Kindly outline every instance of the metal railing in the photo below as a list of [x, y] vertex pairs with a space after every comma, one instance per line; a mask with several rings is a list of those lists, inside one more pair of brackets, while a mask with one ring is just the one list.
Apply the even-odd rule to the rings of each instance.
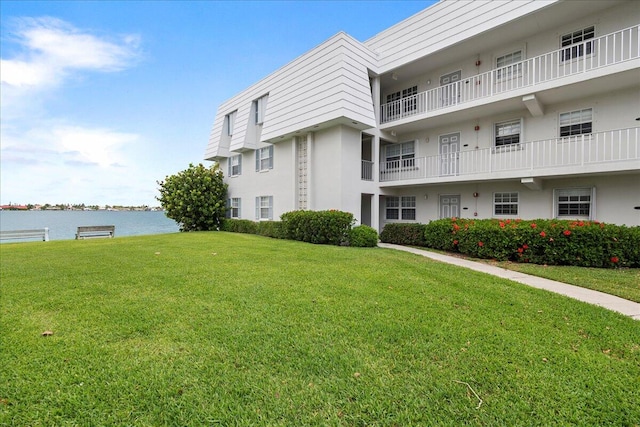
[[[380, 166], [380, 182], [384, 182], [416, 179], [441, 178], [514, 171], [528, 171], [546, 169], [556, 169], [608, 163], [635, 161], [640, 170], [640, 127], [632, 128], [528, 142], [503, 146], [463, 151], [441, 155], [416, 158], [406, 167], [399, 165], [397, 161], [382, 162]], [[617, 170], [617, 166], [612, 166], [611, 170]]]
[[536, 85], [557, 79], [590, 71], [640, 57], [640, 24], [574, 45], [565, 47], [548, 53], [463, 79], [459, 81], [381, 105], [381, 123], [386, 123], [412, 116], [426, 113], [515, 90]]
[[374, 162], [365, 160], [361, 160], [361, 180], [373, 181], [373, 172]]

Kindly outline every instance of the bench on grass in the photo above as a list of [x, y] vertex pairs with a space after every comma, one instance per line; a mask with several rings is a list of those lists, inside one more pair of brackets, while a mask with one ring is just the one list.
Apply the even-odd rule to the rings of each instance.
[[115, 234], [115, 225], [109, 225], [107, 226], [78, 226], [77, 231], [75, 237], [76, 239], [99, 238], [113, 238]]
[[39, 229], [28, 229], [22, 230], [4, 231], [0, 231], [0, 240], [7, 240], [30, 239], [39, 239], [43, 241], [49, 241], [49, 228], [45, 228]]

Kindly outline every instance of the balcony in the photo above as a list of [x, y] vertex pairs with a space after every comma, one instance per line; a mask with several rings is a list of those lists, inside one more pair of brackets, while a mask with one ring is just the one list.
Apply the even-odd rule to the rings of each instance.
[[430, 183], [479, 179], [514, 178], [536, 176], [564, 175], [574, 173], [640, 170], [640, 127], [610, 131], [514, 144], [505, 146], [471, 150], [405, 160], [401, 164], [397, 161], [381, 162], [379, 182], [394, 182], [410, 180], [422, 180], [422, 183]]
[[531, 87], [562, 78], [587, 72], [638, 58], [640, 57], [640, 40], [639, 25], [585, 41], [581, 43], [559, 49], [540, 56], [514, 63], [504, 67], [463, 79], [459, 81], [381, 105], [380, 123], [384, 124], [412, 116], [419, 116], [446, 108], [521, 89]]
[[365, 160], [361, 160], [361, 180], [372, 181], [373, 181], [374, 172], [373, 171], [374, 162]]

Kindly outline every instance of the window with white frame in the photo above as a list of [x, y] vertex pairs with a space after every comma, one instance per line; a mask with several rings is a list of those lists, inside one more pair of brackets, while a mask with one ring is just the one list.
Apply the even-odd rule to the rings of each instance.
[[514, 120], [498, 123], [495, 124], [495, 147], [507, 146], [515, 144], [519, 144], [521, 140], [521, 119], [516, 119], [518, 120]]
[[239, 198], [230, 198], [228, 201], [228, 209], [227, 213], [229, 218], [232, 218], [237, 219], [241, 218], [241, 199]]
[[233, 111], [235, 112], [230, 113], [225, 116], [225, 127], [226, 133], [228, 136], [232, 136], [234, 131], [235, 118], [236, 118], [237, 111]]
[[386, 211], [385, 218], [388, 220], [398, 220], [400, 217], [399, 213], [400, 203], [400, 197], [388, 196], [385, 199], [385, 205]]
[[591, 217], [593, 198], [593, 192], [591, 188], [576, 188], [572, 189], [559, 189], [555, 191], [555, 205], [556, 217], [561, 218], [585, 218], [587, 219]]
[[519, 77], [522, 72], [522, 64], [521, 62], [523, 58], [522, 51], [523, 50], [519, 50], [505, 55], [500, 56], [496, 58], [496, 76], [498, 79], [502, 79], [515, 77]]
[[518, 215], [518, 210], [519, 196], [518, 192], [495, 192], [494, 195], [494, 216], [511, 215]]
[[228, 162], [228, 176], [232, 177], [233, 176], [237, 176], [241, 175], [242, 169], [241, 171], [242, 163], [242, 155], [234, 155], [236, 156], [229, 157]]
[[561, 48], [561, 60], [565, 61], [588, 55], [593, 53], [593, 42], [586, 41], [595, 38], [595, 26], [591, 26], [584, 29], [578, 30], [561, 36], [560, 42]]
[[263, 124], [264, 120], [265, 110], [266, 112], [267, 98], [267, 94], [253, 101], [254, 123], [257, 125]]
[[408, 168], [415, 166], [415, 141], [410, 141], [398, 144], [390, 144], [385, 147], [385, 153], [386, 169]]
[[416, 196], [387, 196], [385, 199], [385, 218], [388, 220], [396, 220], [400, 219], [405, 220], [416, 220]]
[[266, 171], [273, 168], [273, 145], [266, 147], [262, 148], [255, 151], [256, 159], [256, 172]]
[[417, 85], [387, 95], [387, 104], [392, 103], [389, 107], [389, 116], [395, 116], [403, 113], [415, 111], [417, 107], [415, 94], [417, 96]]
[[273, 220], [273, 196], [260, 196], [256, 198], [256, 220]]
[[560, 137], [562, 137], [592, 133], [593, 112], [591, 108], [579, 110], [569, 112], [561, 113], [559, 117]]
[[404, 220], [416, 220], [416, 196], [401, 196], [401, 218]]

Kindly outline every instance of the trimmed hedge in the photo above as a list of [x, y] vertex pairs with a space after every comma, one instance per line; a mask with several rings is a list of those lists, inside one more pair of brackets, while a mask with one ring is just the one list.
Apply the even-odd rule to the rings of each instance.
[[334, 210], [327, 211], [292, 211], [281, 215], [281, 221], [265, 221], [255, 222], [250, 220], [232, 219], [226, 219], [221, 226], [221, 231], [255, 234], [273, 238], [303, 241], [316, 244], [349, 245], [363, 247], [377, 247], [378, 235], [375, 229], [363, 225], [352, 228], [355, 219], [351, 213]]
[[273, 238], [284, 239], [284, 236], [282, 226], [282, 221], [261, 221], [257, 223], [257, 231], [258, 232], [254, 233], [259, 235]]
[[258, 230], [258, 223], [249, 220], [235, 219], [225, 219], [221, 225], [220, 230], [223, 231], [240, 233], [253, 234], [257, 234]]
[[629, 227], [603, 223], [595, 221], [549, 220], [542, 219], [532, 220], [502, 220], [496, 219], [480, 220], [449, 218], [430, 222], [425, 228], [425, 246], [436, 249], [459, 252], [473, 257], [553, 265], [569, 265], [587, 267], [640, 267], [640, 227]]
[[358, 225], [360, 226], [353, 227], [350, 232], [349, 242], [349, 246], [358, 247], [376, 247], [378, 243], [378, 235], [377, 231], [373, 228], [369, 226], [365, 225]]
[[425, 225], [418, 223], [387, 223], [380, 234], [380, 240], [385, 243], [413, 246], [427, 246], [425, 239]]
[[300, 210], [285, 213], [281, 215], [282, 229], [284, 238], [318, 244], [345, 245], [348, 243], [349, 233], [354, 222], [354, 218], [351, 213], [334, 210], [322, 211], [309, 211]]

